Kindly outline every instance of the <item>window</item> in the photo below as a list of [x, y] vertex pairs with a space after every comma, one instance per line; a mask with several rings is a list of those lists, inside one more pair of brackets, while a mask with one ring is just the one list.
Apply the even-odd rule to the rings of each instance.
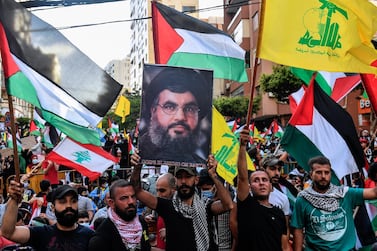
[[182, 12], [184, 12], [187, 13], [185, 12], [192, 13], [196, 10], [195, 6], [182, 6]]
[[253, 28], [254, 31], [258, 30], [259, 26], [259, 14], [257, 11], [252, 18]]

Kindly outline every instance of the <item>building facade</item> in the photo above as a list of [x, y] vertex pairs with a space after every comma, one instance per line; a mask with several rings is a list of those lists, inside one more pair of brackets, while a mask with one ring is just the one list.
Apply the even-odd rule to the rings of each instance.
[[[152, 64], [155, 63], [154, 57], [153, 38], [151, 14], [151, 0], [130, 0], [130, 17], [132, 21], [131, 25], [130, 68], [130, 84], [135, 93], [141, 93], [142, 78], [144, 62]], [[160, 0], [159, 2], [170, 7], [174, 8], [179, 11], [192, 11], [198, 9], [198, 0]], [[197, 12], [194, 12], [189, 14], [197, 18], [198, 16]]]

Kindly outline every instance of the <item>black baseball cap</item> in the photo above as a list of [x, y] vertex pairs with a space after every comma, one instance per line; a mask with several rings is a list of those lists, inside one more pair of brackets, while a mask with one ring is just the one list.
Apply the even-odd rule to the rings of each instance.
[[69, 185], [62, 185], [55, 189], [52, 193], [52, 199], [53, 203], [56, 199], [62, 199], [65, 195], [69, 193], [73, 195], [74, 197], [78, 198], [78, 195], [77, 190]]
[[195, 167], [190, 167], [178, 166], [176, 167], [175, 168], [175, 176], [176, 176], [178, 172], [185, 171], [189, 174], [193, 176], [196, 176], [197, 175], [197, 171]]

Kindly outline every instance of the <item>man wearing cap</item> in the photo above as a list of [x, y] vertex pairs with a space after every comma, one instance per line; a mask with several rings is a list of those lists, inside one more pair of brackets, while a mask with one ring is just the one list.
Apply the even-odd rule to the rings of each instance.
[[210, 176], [214, 182], [220, 200], [211, 203], [211, 200], [201, 200], [199, 196], [195, 193], [195, 187], [198, 181], [197, 173], [195, 168], [180, 166], [176, 168], [175, 173], [177, 189], [171, 200], [156, 197], [150, 193], [142, 189], [140, 178], [141, 167], [140, 162], [140, 156], [136, 153], [131, 156], [131, 162], [134, 168], [131, 178], [136, 193], [136, 197], [144, 204], [150, 208], [156, 210], [159, 215], [164, 219], [166, 227], [166, 251], [191, 251], [196, 250], [201, 251], [209, 249], [210, 240], [208, 226], [208, 216], [222, 213], [231, 209], [233, 205], [230, 195], [216, 176], [216, 169], [217, 163], [211, 154], [208, 159], [208, 171]]
[[272, 190], [272, 186], [269, 175], [265, 170], [258, 170], [254, 172], [248, 178], [246, 155], [246, 146], [249, 141], [249, 130], [247, 126], [240, 132], [240, 147], [237, 166], [238, 170], [237, 203], [238, 241], [236, 251], [257, 250], [287, 250], [287, 224], [282, 210], [269, 202], [269, 197]]
[[200, 126], [203, 119], [210, 114], [211, 108], [210, 88], [207, 81], [198, 70], [184, 68], [168, 67], [160, 72], [156, 77], [152, 79], [146, 89], [143, 99], [142, 123], [140, 125], [139, 148], [142, 159], [151, 160], [158, 160], [206, 164], [205, 160], [208, 154], [205, 150], [200, 147], [204, 142], [208, 141]]
[[35, 226], [31, 227], [23, 226], [16, 226], [18, 204], [22, 199], [22, 188], [19, 183], [15, 181], [11, 181], [8, 192], [10, 199], [8, 203], [1, 228], [3, 236], [17, 243], [26, 244], [33, 247], [36, 250], [49, 250], [53, 251], [68, 250], [82, 251], [87, 250], [89, 241], [93, 234], [92, 230], [86, 227], [81, 226], [77, 224], [78, 210], [78, 195], [76, 190], [68, 185], [64, 185], [59, 187], [52, 192], [53, 207], [57, 221], [56, 225]]

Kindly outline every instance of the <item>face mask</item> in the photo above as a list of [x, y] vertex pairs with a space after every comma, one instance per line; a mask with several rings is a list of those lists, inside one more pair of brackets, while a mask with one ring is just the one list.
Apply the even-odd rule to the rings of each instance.
[[38, 159], [33, 159], [32, 162], [32, 164], [38, 164], [39, 163]]
[[206, 198], [211, 199], [213, 198], [213, 192], [210, 190], [205, 190], [201, 191], [202, 198]]
[[29, 184], [27, 183], [25, 183], [23, 184], [24, 188], [27, 188]]
[[87, 222], [83, 222], [85, 223], [79, 223], [80, 225], [86, 227], [90, 227], [90, 224]]

